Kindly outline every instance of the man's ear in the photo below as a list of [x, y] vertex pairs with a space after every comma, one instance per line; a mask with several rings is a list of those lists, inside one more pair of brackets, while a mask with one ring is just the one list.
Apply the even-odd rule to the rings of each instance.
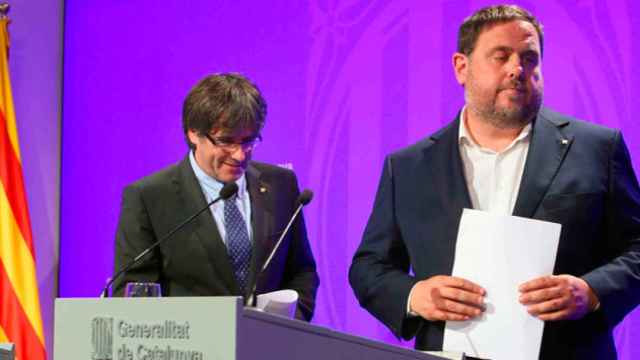
[[198, 142], [199, 144], [200, 137], [196, 131], [191, 129], [189, 131], [188, 129], [187, 135], [191, 143], [197, 146]]
[[456, 52], [452, 57], [452, 63], [455, 76], [459, 84], [464, 86], [467, 80], [467, 76], [469, 63], [470, 59], [465, 55], [461, 53]]

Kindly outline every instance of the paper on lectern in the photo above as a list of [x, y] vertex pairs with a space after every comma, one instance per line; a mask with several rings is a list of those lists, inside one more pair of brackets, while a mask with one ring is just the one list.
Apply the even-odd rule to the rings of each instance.
[[478, 318], [462, 322], [446, 322], [443, 349], [449, 351], [461, 351], [471, 356], [496, 360], [516, 359], [529, 360], [538, 359], [544, 322], [527, 313], [526, 309], [518, 300], [519, 295], [518, 286], [525, 282], [541, 276], [552, 274], [555, 262], [561, 228], [559, 224], [512, 216], [508, 216], [468, 209], [464, 209], [459, 228], [453, 272], [453, 276], [465, 278], [483, 287], [487, 292], [485, 299], [486, 311]]
[[284, 316], [290, 318], [294, 318], [296, 310], [299, 294], [294, 290], [287, 289], [261, 294], [257, 296], [257, 308], [268, 313]]

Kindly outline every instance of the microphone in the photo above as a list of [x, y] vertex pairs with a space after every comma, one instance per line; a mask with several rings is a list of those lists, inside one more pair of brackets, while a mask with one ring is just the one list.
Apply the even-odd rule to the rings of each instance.
[[163, 237], [144, 250], [132, 260], [110, 279], [107, 283], [101, 294], [101, 297], [108, 297], [108, 290], [115, 281], [117, 279], [127, 271], [134, 265], [138, 263], [141, 259], [165, 241], [192, 221], [211, 206], [221, 200], [225, 200], [231, 197], [237, 193], [238, 187], [235, 182], [231, 182], [225, 184], [219, 193], [219, 196], [207, 204], [207, 205], [175, 227]]
[[258, 280], [260, 276], [268, 267], [284, 238], [303, 207], [310, 203], [313, 197], [313, 192], [306, 188], [298, 197], [296, 201], [296, 209], [293, 214], [284, 230], [282, 232], [279, 238], [265, 262], [260, 270], [256, 275], [249, 296], [245, 305], [251, 304], [252, 307], [256, 307], [257, 299], [255, 295]]

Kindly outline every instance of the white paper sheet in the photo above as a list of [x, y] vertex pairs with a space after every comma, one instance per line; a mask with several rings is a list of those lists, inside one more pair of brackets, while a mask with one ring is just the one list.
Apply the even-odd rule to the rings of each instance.
[[475, 210], [464, 209], [459, 228], [453, 272], [454, 276], [465, 278], [483, 287], [488, 292], [485, 298], [486, 310], [481, 317], [466, 322], [446, 322], [443, 349], [447, 351], [461, 351], [471, 356], [496, 360], [533, 360], [538, 359], [544, 322], [528, 314], [525, 307], [518, 302], [518, 285], [541, 276], [552, 274], [560, 235], [561, 226], [558, 224], [518, 217], [501, 215]]
[[257, 295], [257, 309], [273, 314], [284, 316], [290, 318], [294, 318], [299, 295], [295, 290], [287, 289]]

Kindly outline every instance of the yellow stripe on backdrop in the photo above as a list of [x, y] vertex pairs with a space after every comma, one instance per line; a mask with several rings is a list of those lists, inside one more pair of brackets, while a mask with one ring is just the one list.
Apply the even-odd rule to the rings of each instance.
[[8, 23], [8, 19], [0, 19], [0, 110], [4, 113], [7, 123], [7, 127], [10, 141], [18, 158], [18, 161], [21, 161], [15, 117], [15, 113], [13, 105], [13, 99], [11, 89], [11, 84], [9, 75], [8, 58], [9, 36], [7, 28]]
[[6, 343], [10, 341], [4, 332], [3, 328], [0, 325], [0, 343]]
[[0, 229], [0, 239], [4, 239], [0, 243], [0, 260], [4, 265], [8, 277], [21, 305], [37, 335], [42, 344], [44, 344], [43, 328], [42, 325], [39, 298], [35, 269], [35, 263], [30, 251], [26, 244], [18, 226], [16, 222], [5, 191], [4, 185], [0, 182], [0, 218], [3, 225]]

